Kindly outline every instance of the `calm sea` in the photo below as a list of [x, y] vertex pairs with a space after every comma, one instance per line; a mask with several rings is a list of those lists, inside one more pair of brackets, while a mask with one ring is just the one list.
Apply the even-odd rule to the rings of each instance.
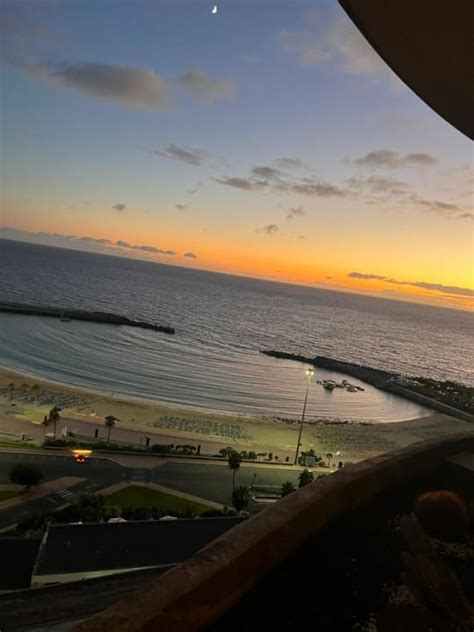
[[[304, 394], [304, 367], [298, 363], [277, 360], [260, 355], [259, 349], [276, 349], [308, 355], [319, 354], [411, 375], [421, 375], [473, 384], [472, 355], [474, 338], [472, 315], [465, 312], [212, 273], [154, 263], [10, 241], [0, 239], [0, 300], [107, 311], [176, 327], [176, 336], [129, 328], [78, 322], [63, 323], [51, 318], [0, 314], [0, 365], [66, 383], [189, 406], [253, 414], [298, 415]], [[386, 421], [412, 418], [426, 411], [411, 403], [368, 387], [364, 393], [328, 392], [313, 383], [309, 401], [309, 416]], [[316, 378], [324, 379], [332, 374], [318, 370]]]

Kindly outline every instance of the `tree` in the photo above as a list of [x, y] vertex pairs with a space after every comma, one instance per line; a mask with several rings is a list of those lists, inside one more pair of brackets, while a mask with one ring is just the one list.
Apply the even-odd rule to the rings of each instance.
[[314, 480], [314, 476], [312, 472], [306, 469], [300, 473], [299, 477], [299, 486], [300, 488], [310, 483]]
[[37, 485], [44, 477], [42, 471], [34, 465], [19, 463], [12, 468], [10, 472], [10, 482], [21, 485], [27, 488], [27, 489], [34, 485]]
[[48, 423], [53, 422], [54, 426], [53, 427], [53, 434], [55, 438], [56, 436], [57, 426], [58, 420], [59, 422], [61, 418], [60, 416], [61, 408], [57, 406], [54, 406], [50, 411], [48, 417]]
[[234, 450], [232, 447], [224, 447], [226, 448], [221, 448], [219, 451], [219, 455], [220, 455], [225, 458], [228, 458], [229, 454], [230, 454], [235, 451]]
[[232, 470], [233, 474], [232, 483], [233, 487], [233, 491], [235, 491], [235, 478], [236, 472], [240, 467], [242, 459], [239, 453], [233, 450], [230, 452], [228, 452], [228, 467]]
[[281, 496], [283, 497], [295, 491], [295, 487], [291, 481], [286, 481], [286, 482], [282, 484], [281, 492]]
[[41, 388], [39, 384], [35, 383], [36, 384], [33, 384], [31, 388], [34, 396], [34, 400], [36, 406], [37, 403], [37, 400], [39, 392], [40, 392]]
[[108, 430], [107, 443], [110, 443], [110, 437], [112, 428], [115, 426], [115, 422], [119, 419], [112, 415], [109, 415], [105, 417], [105, 425], [107, 426]]
[[249, 503], [249, 488], [246, 486], [239, 486], [233, 490], [232, 497], [232, 503], [234, 507], [237, 511], [241, 511], [247, 508]]
[[331, 467], [331, 461], [333, 457], [333, 454], [329, 452], [324, 456], [326, 456], [328, 463], [328, 467]]

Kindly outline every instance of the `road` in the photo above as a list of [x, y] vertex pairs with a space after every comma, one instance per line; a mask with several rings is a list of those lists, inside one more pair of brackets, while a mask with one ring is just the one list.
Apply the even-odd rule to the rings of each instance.
[[86, 491], [94, 492], [131, 476], [125, 468], [109, 460], [91, 458], [86, 469], [82, 469], [71, 456], [57, 455], [11, 453], [0, 453], [0, 475], [3, 480], [7, 479], [10, 469], [18, 463], [27, 463], [37, 465], [45, 475], [46, 480], [51, 480], [62, 477], [70, 476], [86, 478], [84, 482], [80, 483], [73, 488], [50, 494], [33, 500], [0, 510], [0, 529], [32, 515], [49, 512], [72, 500], [77, 493]]
[[[220, 503], [231, 505], [232, 473], [225, 463], [176, 462], [159, 459], [151, 461], [147, 459], [146, 467], [136, 467], [136, 460], [131, 456], [130, 461], [134, 466], [126, 466], [127, 459], [121, 454], [120, 464], [108, 458], [91, 458], [84, 464], [80, 465], [70, 456], [62, 454], [47, 454], [0, 452], [0, 478], [6, 479], [11, 468], [18, 463], [33, 463], [42, 470], [47, 480], [70, 476], [85, 478], [86, 480], [70, 489], [0, 510], [0, 529], [15, 523], [31, 515], [51, 511], [72, 500], [76, 494], [82, 491], [97, 492], [106, 487], [125, 480], [133, 482], [153, 482]], [[271, 486], [280, 486], [287, 480], [296, 483], [300, 469], [279, 467], [265, 467], [243, 463], [236, 474], [236, 484], [249, 486], [253, 484]]]

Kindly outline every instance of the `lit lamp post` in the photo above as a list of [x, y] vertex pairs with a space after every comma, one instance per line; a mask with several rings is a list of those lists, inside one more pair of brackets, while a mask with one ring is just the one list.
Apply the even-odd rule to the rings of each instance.
[[298, 436], [298, 439], [296, 449], [294, 464], [297, 465], [298, 463], [298, 458], [301, 444], [301, 440], [304, 421], [307, 403], [310, 382], [312, 377], [314, 374], [314, 369], [308, 368], [306, 371], [307, 382], [303, 408]]

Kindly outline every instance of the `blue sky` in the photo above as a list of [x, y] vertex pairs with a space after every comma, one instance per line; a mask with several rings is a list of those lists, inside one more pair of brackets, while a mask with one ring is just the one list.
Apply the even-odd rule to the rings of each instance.
[[[222, 0], [215, 15], [211, 14], [212, 3], [199, 0], [165, 2], [40, 0], [2, 3], [5, 67], [2, 95], [3, 185], [4, 195], [2, 224], [30, 236], [36, 233], [83, 236], [143, 245], [197, 255], [192, 263], [207, 268], [344, 288], [383, 292], [383, 281], [346, 278], [356, 265], [363, 273], [472, 288], [472, 152], [470, 142], [432, 111], [391, 73], [367, 44], [335, 1], [306, 2]], [[263, 166], [280, 171], [259, 176], [253, 169]], [[301, 164], [282, 165], [281, 158], [293, 158]], [[118, 248], [92, 242], [90, 247]], [[440, 257], [449, 258], [449, 265], [439, 264]]]

